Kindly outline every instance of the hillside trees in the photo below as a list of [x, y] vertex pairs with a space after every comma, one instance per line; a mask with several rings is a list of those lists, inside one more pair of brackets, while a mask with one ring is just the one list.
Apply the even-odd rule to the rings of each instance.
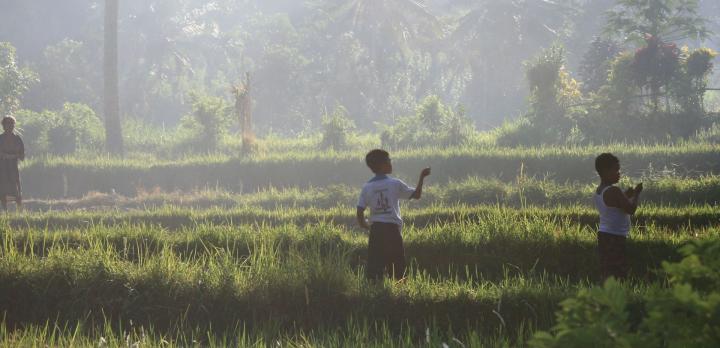
[[23, 94], [36, 79], [35, 75], [30, 69], [18, 67], [15, 48], [10, 43], [4, 42], [0, 42], [0, 117], [12, 113], [18, 109], [20, 105], [20, 99]]
[[465, 15], [459, 19], [457, 27], [449, 37], [450, 45], [449, 71], [452, 79], [463, 78], [467, 79], [461, 101], [472, 113], [481, 115], [483, 119], [499, 120], [519, 112], [527, 93], [523, 91], [523, 75], [510, 73], [520, 67], [522, 63], [543, 47], [550, 46], [553, 42], [565, 40], [570, 34], [570, 16], [578, 14], [579, 10], [575, 1], [568, 0], [553, 2], [530, 0], [516, 1], [488, 0], [476, 5]]

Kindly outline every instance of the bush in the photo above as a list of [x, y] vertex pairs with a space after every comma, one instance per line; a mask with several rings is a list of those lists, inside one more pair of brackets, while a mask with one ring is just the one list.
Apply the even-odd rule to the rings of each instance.
[[18, 126], [19, 132], [23, 137], [28, 152], [37, 154], [48, 153], [58, 155], [66, 155], [80, 151], [95, 152], [103, 147], [104, 137], [104, 129], [101, 121], [89, 106], [77, 103], [66, 103], [61, 111], [44, 111], [40, 113], [24, 110], [17, 112]]
[[57, 117], [56, 113], [47, 110], [40, 113], [24, 109], [14, 113], [17, 120], [17, 132], [21, 135], [26, 148], [26, 154], [48, 153], [48, 131], [51, 127], [53, 119]]
[[75, 103], [67, 103], [63, 106], [50, 130], [57, 129], [63, 129], [63, 133], [68, 134], [66, 138], [70, 143], [67, 144], [53, 143], [52, 139], [48, 138], [51, 152], [56, 146], [64, 146], [69, 147], [73, 141], [76, 145], [73, 147], [77, 150], [88, 151], [94, 151], [97, 149], [102, 149], [104, 144], [104, 126], [93, 110], [87, 105]]
[[333, 112], [332, 115], [324, 115], [322, 119], [323, 136], [322, 137], [322, 147], [326, 148], [330, 148], [338, 150], [345, 148], [347, 145], [349, 132], [356, 128], [353, 121], [349, 118], [347, 109], [342, 106], [338, 105]]
[[498, 130], [497, 144], [503, 146], [535, 146], [545, 144], [569, 144], [576, 145], [584, 142], [584, 137], [576, 121], [585, 116], [586, 110], [579, 105], [583, 98], [580, 88], [580, 84], [567, 73], [564, 68], [565, 60], [563, 47], [555, 46], [543, 51], [535, 58], [525, 64], [527, 78], [530, 91], [530, 110], [524, 117], [517, 121], [506, 124]]
[[192, 151], [211, 152], [217, 151], [219, 142], [223, 134], [226, 133], [232, 121], [230, 114], [230, 108], [227, 102], [223, 98], [196, 94], [192, 94], [192, 113], [183, 117], [181, 121], [179, 133], [184, 135], [185, 141], [180, 141], [180, 150]]
[[626, 289], [614, 279], [609, 279], [604, 286], [582, 291], [576, 296], [562, 302], [562, 308], [557, 314], [558, 321], [551, 333], [538, 331], [530, 343], [534, 347], [687, 347], [705, 347], [720, 346], [720, 240], [694, 241], [679, 249], [684, 259], [677, 263], [663, 262], [663, 270], [668, 280], [668, 287], [652, 289], [643, 295], [638, 303], [633, 303]]
[[583, 145], [586, 141], [586, 136], [579, 126], [576, 124], [570, 127], [571, 123], [565, 126], [566, 129], [559, 131], [557, 128], [537, 126], [527, 117], [523, 117], [513, 121], [507, 122], [500, 127], [494, 130], [497, 146], [512, 147], [522, 146], [527, 147], [540, 146], [545, 144], [564, 145]]
[[542, 129], [538, 127], [534, 127], [529, 119], [525, 117], [512, 121], [505, 122], [502, 126], [495, 129], [497, 145], [510, 147], [523, 146], [536, 146], [544, 143], [548, 136], [544, 133]]
[[433, 145], [458, 145], [467, 142], [475, 132], [474, 126], [462, 107], [458, 107], [457, 112], [444, 105], [438, 96], [430, 96], [425, 98], [413, 116], [400, 117], [393, 126], [386, 128], [381, 135], [381, 140], [383, 147], [395, 149]]

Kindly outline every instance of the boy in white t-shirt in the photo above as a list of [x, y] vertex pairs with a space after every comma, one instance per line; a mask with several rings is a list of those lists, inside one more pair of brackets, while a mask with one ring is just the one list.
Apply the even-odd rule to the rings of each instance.
[[[430, 168], [423, 168], [416, 188], [411, 188], [401, 180], [388, 176], [393, 171], [388, 151], [376, 149], [369, 152], [366, 157], [366, 163], [376, 176], [363, 186], [357, 206], [357, 219], [360, 226], [370, 230], [368, 253], [367, 276], [372, 279], [382, 278], [385, 272], [396, 279], [403, 279], [405, 270], [405, 260], [401, 229], [403, 223], [400, 213], [399, 199], [421, 199], [424, 178], [431, 174]], [[369, 224], [365, 217], [366, 207], [370, 210]]]

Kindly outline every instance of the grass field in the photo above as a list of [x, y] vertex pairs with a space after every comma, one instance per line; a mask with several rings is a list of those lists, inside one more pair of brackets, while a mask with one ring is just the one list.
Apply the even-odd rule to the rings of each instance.
[[[0, 267], [0, 291], [7, 327], [42, 327], [48, 319], [63, 323], [85, 322], [91, 328], [100, 323], [125, 323], [170, 336], [178, 326], [225, 335], [239, 327], [251, 330], [294, 333], [338, 329], [340, 334], [349, 321], [371, 325], [381, 322], [394, 333], [407, 329], [416, 337], [429, 328], [443, 335], [452, 332], [463, 337], [491, 337], [500, 332], [519, 334], [531, 328], [547, 328], [552, 324], [554, 308], [561, 299], [594, 282], [596, 265], [592, 229], [531, 214], [513, 219], [498, 212], [477, 223], [462, 222], [434, 224], [420, 228], [410, 226], [405, 230], [406, 252], [411, 265], [408, 280], [402, 284], [369, 284], [363, 277], [366, 242], [364, 235], [340, 225], [322, 224], [266, 226], [250, 225], [217, 226], [206, 222], [171, 230], [158, 226], [131, 224], [77, 228], [45, 232], [36, 229], [4, 234]], [[690, 238], [713, 238], [718, 231], [702, 228], [677, 234], [661, 228], [648, 228], [631, 245], [634, 276], [649, 281], [657, 278], [651, 271], [661, 260], [675, 258], [675, 246]], [[638, 281], [638, 292], [646, 287]]]
[[[164, 191], [186, 191], [211, 189], [235, 192], [250, 193], [271, 187], [291, 188], [325, 187], [329, 185], [350, 185], [354, 187], [367, 180], [370, 175], [362, 160], [363, 151], [349, 152], [327, 152], [295, 150], [258, 155], [241, 159], [218, 155], [169, 161], [147, 158], [122, 160], [89, 158], [59, 158], [29, 160], [23, 167], [24, 192], [29, 196], [46, 198], [79, 197], [91, 191], [110, 192], [133, 196], [143, 191], [151, 191], [158, 188]], [[631, 178], [654, 178], [666, 176], [693, 178], [720, 172], [720, 144], [686, 144], [682, 145], [619, 145], [600, 147], [497, 148], [457, 147], [452, 148], [407, 150], [393, 153], [398, 177], [413, 182], [423, 166], [433, 166], [433, 182], [442, 184], [474, 177], [497, 179], [504, 182], [516, 181], [519, 176], [542, 180], [547, 179], [560, 183], [566, 182], [586, 184], [596, 181], [592, 159], [602, 151], [613, 151], [622, 158], [623, 171]]]
[[[535, 330], [553, 327], [560, 301], [599, 282], [595, 239], [598, 216], [590, 204], [593, 187], [592, 156], [602, 148], [482, 150], [458, 149], [402, 152], [393, 157], [400, 176], [410, 180], [425, 162], [434, 167], [423, 200], [403, 204], [404, 236], [409, 272], [405, 282], [370, 282], [364, 278], [368, 238], [355, 224], [355, 200], [361, 184], [370, 176], [356, 153], [294, 155], [289, 146], [286, 154], [243, 159], [213, 157], [170, 162], [59, 159], [29, 162], [23, 170], [26, 185], [53, 177], [61, 181], [36, 190], [47, 193], [27, 200], [27, 211], [0, 218], [0, 288], [0, 346], [279, 346], [286, 347], [335, 346], [382, 347], [425, 346], [432, 347], [523, 346]], [[636, 216], [628, 248], [632, 278], [624, 285], [635, 299], [666, 284], [665, 276], [657, 271], [663, 261], [679, 260], [678, 247], [691, 240], [711, 240], [720, 238], [720, 178], [716, 144], [679, 146], [615, 147], [630, 176], [623, 185], [642, 180], [646, 187], [643, 206]], [[229, 175], [254, 183], [241, 189], [231, 185]], [[134, 187], [136, 180], [150, 180]]]

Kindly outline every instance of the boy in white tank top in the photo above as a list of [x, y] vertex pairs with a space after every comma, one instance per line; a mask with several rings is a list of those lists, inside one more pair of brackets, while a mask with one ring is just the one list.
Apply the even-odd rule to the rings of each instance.
[[620, 163], [618, 158], [609, 153], [603, 153], [596, 158], [595, 167], [601, 180], [594, 196], [594, 201], [600, 216], [598, 236], [598, 249], [601, 272], [601, 278], [604, 280], [611, 276], [624, 279], [627, 275], [627, 263], [625, 247], [625, 243], [631, 227], [630, 216], [635, 214], [638, 207], [640, 194], [643, 189], [642, 182], [634, 188], [629, 188], [624, 192], [618, 187], [614, 185], [620, 181]]

